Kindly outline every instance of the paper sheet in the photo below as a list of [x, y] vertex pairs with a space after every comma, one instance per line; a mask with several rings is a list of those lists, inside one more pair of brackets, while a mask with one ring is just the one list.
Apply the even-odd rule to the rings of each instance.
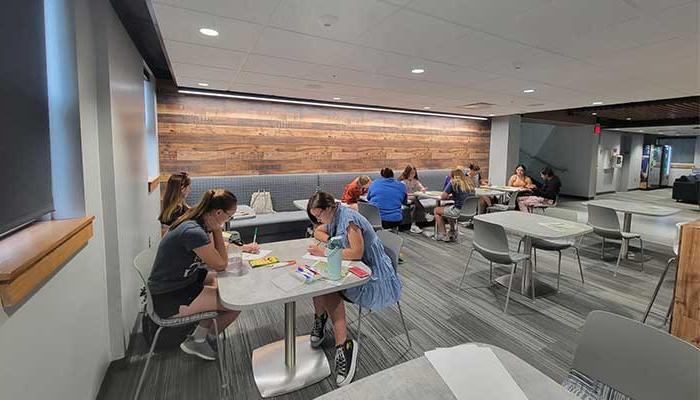
[[305, 284], [305, 283], [291, 275], [293, 272], [289, 273], [281, 274], [281, 275], [273, 279], [272, 282], [274, 285], [286, 292], [292, 291], [300, 287]]
[[450, 348], [438, 349], [426, 352], [426, 357], [458, 400], [475, 400], [488, 399], [511, 400], [527, 400], [526, 396], [490, 348], [479, 347], [474, 344], [466, 344]]
[[259, 259], [264, 257], [270, 254], [271, 250], [260, 249], [258, 253], [256, 254], [244, 252], [242, 254], [242, 260], [245, 261], [249, 261]]
[[[311, 255], [311, 254], [307, 252], [302, 258], [307, 260], [328, 262], [328, 261], [327, 257], [317, 256]], [[342, 265], [343, 267], [347, 267], [350, 265], [350, 261], [346, 260], [342, 260]]]

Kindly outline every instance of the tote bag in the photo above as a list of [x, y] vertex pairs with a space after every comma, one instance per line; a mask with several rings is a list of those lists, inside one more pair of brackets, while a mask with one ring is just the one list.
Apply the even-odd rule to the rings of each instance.
[[274, 211], [272, 203], [271, 196], [270, 192], [262, 191], [255, 191], [251, 196], [250, 206], [255, 210], [256, 214], [262, 214], [273, 213]]

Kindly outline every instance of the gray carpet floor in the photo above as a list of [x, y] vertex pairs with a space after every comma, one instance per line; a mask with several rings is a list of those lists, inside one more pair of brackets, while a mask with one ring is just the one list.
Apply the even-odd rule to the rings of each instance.
[[[424, 236], [401, 232], [405, 242], [402, 254], [405, 261], [398, 270], [404, 287], [401, 303], [413, 345], [409, 350], [396, 307], [374, 312], [363, 321], [363, 334], [356, 380], [416, 357], [428, 350], [470, 342], [490, 343], [510, 351], [557, 381], [562, 381], [572, 360], [578, 334], [588, 313], [593, 310], [605, 310], [640, 320], [671, 250], [664, 239], [645, 245], [645, 253], [652, 258], [645, 263], [644, 273], [640, 271], [639, 264], [629, 261], [623, 263], [616, 278], [612, 273], [619, 245], [609, 243], [605, 261], [599, 258], [600, 239], [590, 234], [583, 240], [581, 255], [586, 282], [581, 284], [573, 251], [565, 251], [562, 261], [562, 287], [558, 294], [532, 301], [517, 294], [513, 295], [507, 315], [502, 312], [506, 289], [488, 285], [488, 263], [477, 255], [473, 259], [462, 291], [457, 287], [471, 246], [472, 231], [464, 228], [461, 243], [436, 242]], [[225, 398], [260, 399], [251, 371], [251, 353], [255, 348], [283, 338], [283, 306], [273, 306], [246, 312], [229, 328], [225, 357], [231, 389]], [[153, 358], [141, 399], [210, 399], [219, 397], [218, 363], [204, 361], [176, 350], [157, 353]], [[148, 350], [140, 335], [134, 334], [126, 359], [110, 365], [97, 399], [123, 399], [132, 397]], [[667, 279], [661, 290], [649, 321], [651, 325], [660, 327], [671, 297], [673, 285], [672, 279]], [[279, 399], [310, 399], [335, 389], [334, 376]], [[556, 280], [556, 253], [538, 252], [538, 276], [551, 282]], [[297, 302], [297, 334], [307, 334], [314, 318], [311, 301]], [[603, 196], [598, 198], [630, 198], [673, 206], [671, 202], [657, 191]], [[677, 219], [697, 219], [700, 215], [696, 208], [682, 206], [683, 214], [664, 222], [661, 229], [655, 221], [645, 228], [671, 231]], [[564, 201], [560, 206], [584, 211], [579, 201]], [[349, 320], [356, 320], [357, 308], [351, 304], [348, 308]], [[506, 267], [498, 267], [495, 277], [506, 273]], [[511, 249], [517, 248], [518, 237], [511, 238]], [[332, 351], [329, 346], [326, 351], [332, 366]], [[349, 333], [357, 335], [353, 326]]]

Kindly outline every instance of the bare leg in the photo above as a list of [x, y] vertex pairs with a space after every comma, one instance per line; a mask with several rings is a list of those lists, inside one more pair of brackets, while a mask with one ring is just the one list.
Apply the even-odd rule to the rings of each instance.
[[[241, 311], [228, 310], [218, 303], [218, 289], [214, 286], [204, 286], [202, 292], [188, 305], [182, 305], [179, 309], [179, 313], [174, 316], [179, 317], [210, 311], [219, 311], [220, 315], [216, 318], [218, 326], [219, 332], [223, 331], [229, 325], [238, 317]], [[209, 329], [212, 324], [210, 320], [202, 321], [198, 324], [204, 328]], [[208, 274], [205, 282], [210, 278]]]
[[444, 207], [436, 207], [434, 210], [435, 221], [436, 229], [436, 234], [438, 234], [445, 235], [446, 233], [445, 225], [443, 219], [442, 220], [442, 215], [444, 211]]
[[336, 292], [323, 296], [326, 307], [333, 325], [336, 346], [343, 344], [347, 339], [347, 331], [345, 310], [345, 306], [342, 298]]
[[318, 297], [313, 297], [313, 302], [316, 316], [319, 316], [326, 312], [326, 308], [324, 300], [324, 296], [316, 296]]

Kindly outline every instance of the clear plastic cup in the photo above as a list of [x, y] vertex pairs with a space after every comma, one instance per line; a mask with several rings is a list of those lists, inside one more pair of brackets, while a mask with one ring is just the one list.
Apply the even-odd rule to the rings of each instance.
[[228, 259], [227, 272], [228, 272], [235, 276], [239, 276], [243, 275], [247, 273], [244, 269], [241, 251], [236, 246], [232, 246], [233, 248], [230, 247], [228, 253]]

